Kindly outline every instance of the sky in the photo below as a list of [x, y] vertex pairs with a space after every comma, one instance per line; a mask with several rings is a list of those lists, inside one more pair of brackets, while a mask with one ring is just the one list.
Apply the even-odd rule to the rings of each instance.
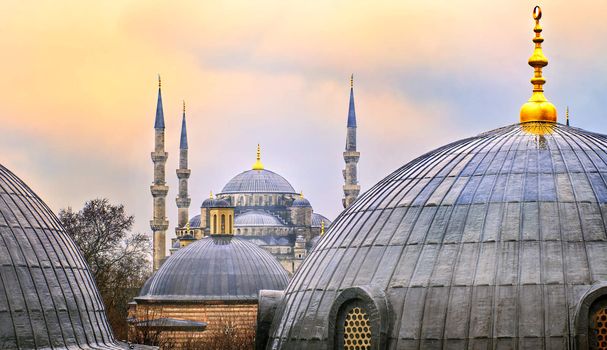
[[356, 110], [358, 119], [359, 179], [363, 191], [407, 162], [441, 145], [518, 121], [519, 107], [530, 97], [532, 69], [526, 63], [532, 52], [533, 5], [542, 5], [543, 47], [550, 64], [544, 70], [546, 96], [559, 110], [559, 121], [564, 122], [565, 107], [569, 105], [572, 126], [607, 134], [603, 102], [607, 94], [607, 40], [607, 25], [599, 14], [607, 12], [607, 1], [399, 1], [319, 0], [293, 1], [31, 1], [0, 1], [0, 163], [20, 176], [56, 213], [63, 207], [81, 208], [86, 200], [103, 197], [116, 204], [123, 203], [135, 219], [135, 231], [150, 232], [153, 134], [158, 74], [162, 76], [166, 130], [169, 233], [173, 235], [176, 213], [178, 146], [182, 101], [186, 100], [189, 136], [191, 217], [211, 191], [218, 192], [234, 175], [251, 168], [259, 142], [265, 167], [282, 175], [311, 201], [315, 211], [334, 219], [341, 212], [342, 176], [350, 75], [354, 73]]

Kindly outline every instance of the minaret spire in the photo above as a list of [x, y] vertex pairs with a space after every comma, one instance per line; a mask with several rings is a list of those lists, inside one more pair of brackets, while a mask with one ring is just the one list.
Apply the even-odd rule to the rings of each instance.
[[359, 195], [360, 189], [357, 178], [357, 164], [361, 154], [357, 151], [356, 138], [356, 133], [357, 125], [353, 89], [353, 73], [350, 79], [350, 95], [348, 116], [347, 123], [347, 132], [345, 152], [343, 152], [343, 155], [345, 163], [345, 169], [343, 170], [344, 182], [343, 191], [344, 189], [344, 197], [342, 201], [344, 208], [348, 208], [356, 199]]
[[176, 232], [181, 228], [186, 227], [189, 222], [189, 208], [191, 201], [191, 199], [188, 194], [188, 180], [192, 171], [188, 167], [188, 147], [186, 121], [186, 114], [185, 101], [183, 101], [183, 109], [182, 122], [179, 152], [179, 167], [176, 171], [179, 185], [179, 192], [176, 201], [178, 209], [178, 216]]
[[522, 105], [520, 112], [520, 122], [538, 121], [553, 122], [557, 122], [557, 111], [554, 105], [548, 101], [544, 95], [544, 91], [543, 86], [546, 81], [542, 74], [542, 68], [548, 65], [548, 59], [544, 56], [541, 45], [545, 39], [541, 35], [542, 29], [540, 22], [542, 15], [540, 6], [535, 6], [533, 13], [533, 18], [535, 22], [534, 30], [535, 34], [533, 41], [535, 45], [534, 51], [528, 61], [529, 65], [534, 68], [534, 75], [530, 81], [533, 86], [533, 92], [531, 97], [526, 103]]
[[159, 75], [158, 80], [158, 95], [156, 112], [154, 128], [155, 132], [155, 148], [151, 155], [152, 160], [154, 164], [154, 178], [153, 183], [150, 187], [151, 193], [153, 197], [153, 217], [150, 222], [150, 226], [153, 232], [153, 267], [154, 271], [158, 269], [166, 257], [166, 231], [168, 228], [168, 221], [166, 215], [166, 196], [168, 192], [168, 187], [166, 184], [165, 170], [168, 154], [165, 150], [165, 129], [161, 90], [161, 81]]

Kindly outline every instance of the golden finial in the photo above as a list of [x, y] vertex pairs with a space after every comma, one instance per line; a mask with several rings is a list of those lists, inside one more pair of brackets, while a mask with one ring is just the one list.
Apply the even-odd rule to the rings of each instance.
[[300, 198], [302, 198], [303, 200], [304, 196], [303, 191], [300, 191]]
[[183, 100], [183, 111], [184, 115], [186, 111], [186, 107], [185, 100]]
[[213, 193], [214, 192], [210, 191], [210, 197], [208, 198], [213, 199], [214, 199]]
[[543, 86], [546, 81], [542, 75], [542, 68], [548, 65], [548, 61], [543, 53], [541, 45], [544, 39], [541, 35], [542, 29], [540, 22], [542, 15], [540, 6], [535, 6], [533, 13], [533, 18], [535, 22], [534, 30], [535, 34], [533, 41], [535, 45], [534, 51], [528, 61], [529, 65], [534, 68], [534, 77], [530, 80], [533, 86], [533, 92], [531, 98], [521, 107], [520, 114], [520, 122], [540, 121], [557, 122], [557, 111], [554, 105], [547, 100], [543, 93]]
[[187, 222], [185, 227], [188, 232], [190, 229], [190, 225], [189, 221]]
[[158, 76], [158, 87], [161, 88], [161, 77], [159, 73]]
[[321, 228], [320, 235], [323, 236], [325, 232], [325, 225], [324, 220], [321, 220]]
[[569, 108], [567, 105], [566, 110], [566, 125], [568, 126], [570, 125], [569, 118]]
[[252, 169], [255, 170], [263, 170], [264, 168], [263, 164], [261, 162], [261, 153], [260, 146], [258, 143], [257, 148], [256, 162], [254, 164]]
[[351, 85], [351, 88], [353, 88], [353, 74], [352, 72], [350, 81]]

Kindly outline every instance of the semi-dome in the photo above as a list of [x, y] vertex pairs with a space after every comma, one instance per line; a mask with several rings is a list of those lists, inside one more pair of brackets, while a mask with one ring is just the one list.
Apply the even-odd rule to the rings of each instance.
[[198, 215], [196, 215], [189, 220], [189, 225], [190, 227], [194, 227], [196, 228], [200, 227], [201, 223], [201, 217], [199, 213]]
[[234, 227], [252, 227], [256, 226], [277, 227], [281, 227], [285, 225], [280, 219], [273, 215], [269, 213], [263, 211], [257, 210], [251, 210], [243, 213], [236, 216], [234, 223]]
[[269, 170], [264, 169], [256, 170], [255, 169], [243, 172], [237, 175], [228, 182], [223, 188], [220, 194], [251, 193], [270, 193], [293, 194], [297, 193], [288, 181], [280, 175]]
[[311, 207], [311, 204], [308, 199], [307, 199], [302, 196], [300, 196], [300, 197], [294, 200], [292, 204], [292, 207]]
[[327, 229], [332, 223], [329, 219], [324, 216], [324, 215], [316, 213], [312, 213], [312, 227], [317, 228], [321, 227], [323, 221], [325, 226]]
[[288, 274], [274, 256], [256, 245], [232, 236], [221, 235], [205, 237], [174, 253], [146, 283], [135, 300], [139, 302], [170, 301], [186, 301], [190, 302], [220, 300], [256, 300], [260, 289], [284, 289], [288, 281]]
[[[285, 349], [311, 347], [336, 349], [353, 336], [390, 349], [463, 348], [567, 348], [598, 337], [590, 327], [595, 318], [590, 312], [607, 306], [607, 136], [559, 124], [538, 122], [511, 125], [452, 143], [419, 157], [389, 175], [365, 193], [334, 222], [291, 280], [276, 311], [268, 348]], [[359, 319], [365, 328], [359, 332], [347, 325]]]
[[85, 261], [75, 244], [62, 228], [59, 221], [46, 204], [24, 183], [7, 169], [0, 165], [0, 272], [0, 344], [3, 349], [118, 349], [106, 318], [104, 307], [92, 276]]

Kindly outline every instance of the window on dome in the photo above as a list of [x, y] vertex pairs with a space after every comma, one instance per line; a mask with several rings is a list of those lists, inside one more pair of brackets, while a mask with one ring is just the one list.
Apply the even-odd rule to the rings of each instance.
[[589, 340], [588, 344], [590, 349], [607, 350], [607, 298], [603, 297], [595, 301], [590, 308], [588, 324], [589, 332], [588, 331]]
[[335, 348], [349, 350], [364, 350], [371, 349], [372, 339], [372, 329], [368, 311], [361, 302], [354, 302], [344, 306], [338, 316], [335, 335]]

